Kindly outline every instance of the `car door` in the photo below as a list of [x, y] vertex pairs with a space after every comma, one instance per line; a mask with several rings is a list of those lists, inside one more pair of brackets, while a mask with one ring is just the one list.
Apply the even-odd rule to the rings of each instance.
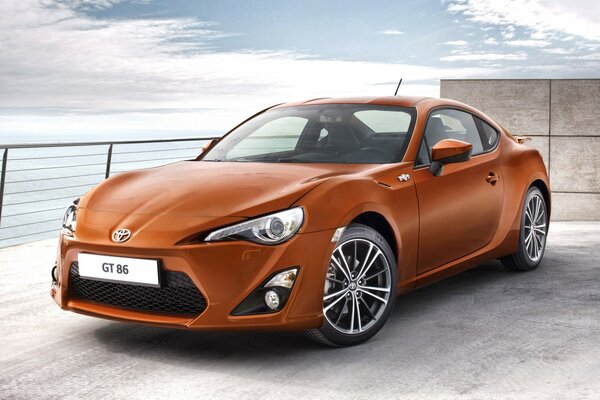
[[[503, 183], [499, 173], [497, 144], [499, 136], [491, 126], [467, 112], [456, 109], [438, 109], [429, 114], [414, 174], [419, 206], [420, 219], [418, 260], [417, 273], [423, 273], [474, 252], [488, 244], [493, 237], [501, 215], [503, 196]], [[442, 139], [457, 139], [473, 144], [472, 155], [468, 161], [445, 165], [442, 174], [436, 177], [428, 169], [432, 147]], [[492, 131], [486, 130], [483, 124]]]

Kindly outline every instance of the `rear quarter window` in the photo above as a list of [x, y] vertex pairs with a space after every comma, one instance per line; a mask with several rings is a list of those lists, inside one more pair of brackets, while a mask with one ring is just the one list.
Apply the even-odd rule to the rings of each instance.
[[496, 129], [484, 121], [478, 118], [481, 127], [480, 131], [482, 142], [483, 150], [488, 151], [494, 148], [499, 139], [499, 134]]

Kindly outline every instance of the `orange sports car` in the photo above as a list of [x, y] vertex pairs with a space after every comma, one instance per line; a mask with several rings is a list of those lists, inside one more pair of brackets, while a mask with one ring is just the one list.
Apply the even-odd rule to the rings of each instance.
[[446, 99], [411, 97], [321, 99], [278, 105], [254, 115], [217, 141], [208, 144], [197, 159], [116, 175], [98, 185], [69, 207], [65, 214], [50, 294], [61, 308], [92, 316], [170, 327], [207, 330], [255, 329], [302, 330], [311, 338], [331, 346], [353, 345], [369, 339], [383, 327], [399, 295], [498, 257], [509, 269], [524, 271], [538, 267], [544, 254], [550, 211], [550, 191], [546, 169], [538, 151], [525, 145], [482, 112], [464, 104]]

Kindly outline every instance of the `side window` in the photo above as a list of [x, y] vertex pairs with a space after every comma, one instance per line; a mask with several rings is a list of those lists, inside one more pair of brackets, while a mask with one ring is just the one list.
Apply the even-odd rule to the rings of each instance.
[[483, 148], [484, 151], [488, 151], [494, 148], [499, 138], [499, 134], [492, 126], [480, 119], [478, 119], [481, 127], [481, 136]]
[[473, 145], [472, 155], [481, 154], [484, 150], [480, 135], [472, 115], [462, 111], [451, 109], [437, 110], [431, 114], [427, 123], [425, 136], [430, 154], [431, 148], [440, 141], [446, 139], [454, 139], [463, 141]]

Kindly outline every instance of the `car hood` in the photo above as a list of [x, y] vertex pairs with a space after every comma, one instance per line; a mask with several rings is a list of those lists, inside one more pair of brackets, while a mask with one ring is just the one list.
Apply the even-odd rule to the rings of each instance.
[[304, 164], [184, 161], [164, 166], [119, 174], [105, 181], [93, 189], [81, 199], [80, 208], [88, 210], [129, 214], [173, 215], [204, 217], [251, 217], [289, 207], [301, 197], [326, 180], [334, 176], [356, 173], [369, 167], [365, 165], [347, 164]]

